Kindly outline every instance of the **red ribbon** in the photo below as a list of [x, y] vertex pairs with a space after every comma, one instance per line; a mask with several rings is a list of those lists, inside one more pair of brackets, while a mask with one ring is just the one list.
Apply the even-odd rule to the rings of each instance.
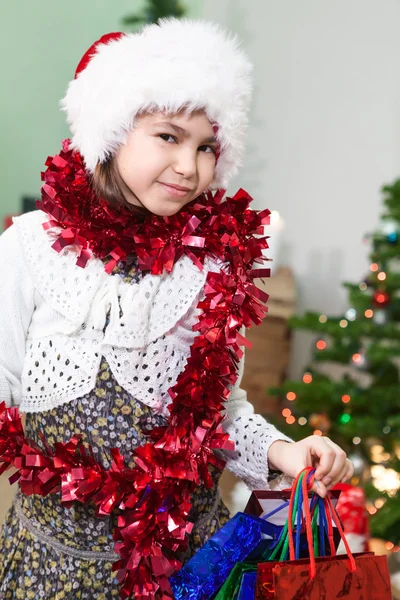
[[52, 218], [43, 226], [47, 229], [59, 228], [53, 248], [58, 251], [71, 244], [78, 248], [78, 265], [84, 267], [92, 255], [107, 261], [106, 270], [111, 272], [116, 263], [134, 252], [138, 256], [140, 269], [156, 274], [171, 272], [176, 262], [186, 253], [200, 270], [207, 256], [219, 260], [223, 266], [219, 272], [209, 271], [204, 290], [205, 296], [198, 306], [202, 313], [193, 329], [198, 333], [192, 345], [187, 363], [169, 394], [172, 400], [169, 406], [170, 417], [167, 426], [153, 429], [148, 442], [133, 452], [134, 469], [127, 468], [119, 451], [112, 448], [112, 466], [107, 471], [95, 460], [92, 449], [84, 446], [78, 435], [50, 449], [42, 436], [43, 449], [25, 438], [17, 410], [0, 405], [0, 458], [3, 471], [13, 464], [18, 470], [18, 477], [23, 493], [44, 495], [61, 491], [61, 501], [68, 506], [74, 501], [95, 503], [99, 516], [119, 510], [118, 523], [114, 533], [115, 547], [121, 558], [113, 565], [118, 572], [121, 598], [134, 598], [138, 600], [166, 600], [173, 597], [168, 579], [181, 566], [175, 554], [185, 551], [193, 524], [188, 521], [191, 505], [190, 497], [197, 485], [213, 486], [209, 470], [210, 464], [221, 470], [225, 463], [214, 454], [214, 450], [234, 450], [234, 444], [222, 430], [222, 408], [229, 395], [229, 387], [236, 382], [238, 363], [243, 354], [240, 345], [249, 344], [239, 333], [241, 327], [260, 323], [268, 310], [264, 304], [268, 296], [253, 284], [255, 276], [268, 276], [268, 269], [254, 269], [254, 265], [264, 263], [263, 251], [268, 247], [265, 237], [259, 238], [270, 211], [259, 213], [248, 208], [252, 198], [243, 189], [223, 202], [224, 190], [205, 193], [171, 217], [159, 217], [150, 213], [135, 213], [124, 207], [112, 207], [95, 197], [87, 179], [81, 156], [70, 149], [67, 139], [59, 156], [46, 160], [47, 170], [43, 175], [42, 199], [37, 205]]

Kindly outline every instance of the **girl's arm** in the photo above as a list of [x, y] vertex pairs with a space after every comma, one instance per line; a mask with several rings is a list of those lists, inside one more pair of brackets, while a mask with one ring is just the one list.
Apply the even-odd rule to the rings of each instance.
[[295, 443], [269, 423], [260, 415], [254, 413], [254, 408], [247, 399], [246, 391], [240, 388], [244, 367], [244, 356], [239, 365], [238, 379], [225, 406], [226, 410], [223, 426], [225, 431], [235, 443], [235, 452], [224, 452], [224, 457], [227, 461], [227, 468], [240, 478], [252, 489], [268, 489], [270, 479], [270, 470], [277, 470], [291, 477], [296, 477], [301, 470], [307, 466], [316, 466], [314, 490], [323, 497], [328, 489], [338, 482], [351, 478], [354, 470], [344, 451], [328, 438], [313, 435]]
[[5, 401], [7, 406], [21, 403], [21, 377], [26, 349], [26, 339], [34, 308], [34, 288], [32, 280], [22, 254], [16, 227], [13, 225], [0, 236], [0, 297], [1, 301], [0, 310], [0, 402]]
[[254, 407], [247, 399], [247, 392], [239, 387], [242, 378], [244, 363], [243, 358], [239, 366], [239, 378], [231, 393], [229, 398], [225, 405], [225, 416], [222, 426], [224, 430], [235, 443], [235, 452], [223, 452], [223, 457], [226, 461], [226, 467], [246, 483], [250, 489], [268, 489], [271, 477], [270, 471], [276, 467], [274, 466], [270, 469], [268, 462], [268, 455], [271, 445], [279, 440], [286, 442], [291, 442], [290, 438], [280, 432], [260, 415], [254, 413]]

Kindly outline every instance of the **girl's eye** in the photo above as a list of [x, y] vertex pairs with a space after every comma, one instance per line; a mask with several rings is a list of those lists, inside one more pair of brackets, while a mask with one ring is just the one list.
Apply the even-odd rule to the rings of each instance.
[[214, 154], [215, 156], [216, 152], [216, 148], [213, 146], [206, 145], [199, 147], [199, 150], [205, 149], [207, 149], [203, 151], [210, 153], [208, 152], [210, 152]]
[[163, 133], [164, 134], [159, 134], [159, 137], [165, 141], [169, 142], [169, 138], [170, 138], [175, 142], [177, 141], [176, 137], [172, 136], [171, 134]]

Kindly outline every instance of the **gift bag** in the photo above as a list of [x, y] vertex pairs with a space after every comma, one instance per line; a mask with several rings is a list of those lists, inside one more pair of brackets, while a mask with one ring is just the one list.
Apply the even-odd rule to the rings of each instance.
[[[271, 556], [272, 561], [258, 564], [256, 594], [257, 600], [321, 600], [335, 600], [340, 597], [350, 600], [391, 600], [390, 583], [386, 556], [376, 556], [372, 553], [352, 554], [347, 542], [339, 519], [328, 494], [324, 500], [318, 499], [317, 504], [311, 510], [308, 502], [302, 502], [307, 496], [308, 489], [313, 485], [314, 472], [313, 468], [306, 468], [297, 478], [291, 493], [288, 520], [282, 535]], [[336, 556], [333, 538], [332, 518], [336, 525], [348, 554]], [[299, 541], [301, 528], [304, 521], [308, 545], [309, 559], [298, 559], [300, 547]], [[331, 556], [326, 556], [326, 540], [330, 546]], [[289, 549], [290, 560], [281, 560], [287, 553]], [[328, 531], [327, 541], [321, 532]], [[321, 525], [317, 531], [316, 522]], [[295, 538], [293, 531], [295, 527]]]
[[269, 527], [267, 522], [255, 516], [238, 513], [211, 538], [205, 544], [170, 580], [171, 586], [176, 600], [209, 600], [219, 589], [226, 580], [236, 564], [244, 561], [251, 552], [264, 556], [268, 545], [273, 540], [269, 533]]
[[[251, 495], [244, 511], [247, 514], [255, 515], [267, 521], [269, 525], [269, 535], [271, 535], [274, 541], [269, 545], [269, 549], [273, 548], [282, 534], [288, 515], [288, 510], [290, 502], [291, 489], [286, 489], [277, 491], [258, 490], [253, 491]], [[308, 558], [309, 555], [305, 528], [300, 533], [300, 545], [299, 558]], [[340, 542], [340, 535], [334, 523], [333, 524], [333, 535], [335, 550]], [[335, 507], [342, 492], [338, 489], [331, 492], [331, 500]], [[318, 497], [310, 492], [308, 492], [308, 499], [311, 509]], [[250, 554], [248, 558], [250, 560], [259, 558], [259, 556]], [[326, 554], [330, 555], [330, 545], [326, 549]], [[269, 559], [268, 552], [265, 552], [265, 560]], [[319, 529], [319, 523], [315, 526]]]
[[[257, 562], [246, 562], [242, 563], [237, 563], [232, 570], [228, 578], [218, 592], [214, 600], [239, 600], [239, 594], [241, 593], [242, 598], [252, 599], [255, 598], [255, 593], [257, 573]], [[252, 585], [252, 595], [244, 596], [245, 589], [249, 590], [249, 585]], [[250, 584], [248, 578], [250, 574], [252, 576]], [[244, 579], [246, 579], [246, 583], [242, 584]]]
[[240, 588], [238, 593], [237, 600], [254, 600], [255, 596], [257, 573], [255, 570], [250, 572], [244, 573], [241, 582]]

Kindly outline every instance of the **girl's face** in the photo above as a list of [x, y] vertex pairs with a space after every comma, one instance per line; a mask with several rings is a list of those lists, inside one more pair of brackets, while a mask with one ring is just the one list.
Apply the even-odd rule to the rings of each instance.
[[141, 206], [158, 216], [170, 216], [180, 211], [182, 207], [193, 200], [208, 188], [214, 176], [217, 144], [212, 126], [205, 114], [200, 111], [188, 114], [182, 112], [172, 115], [160, 112], [138, 116], [133, 129], [129, 134], [126, 142], [116, 153], [116, 167], [122, 182], [122, 190], [127, 201], [134, 205]]

